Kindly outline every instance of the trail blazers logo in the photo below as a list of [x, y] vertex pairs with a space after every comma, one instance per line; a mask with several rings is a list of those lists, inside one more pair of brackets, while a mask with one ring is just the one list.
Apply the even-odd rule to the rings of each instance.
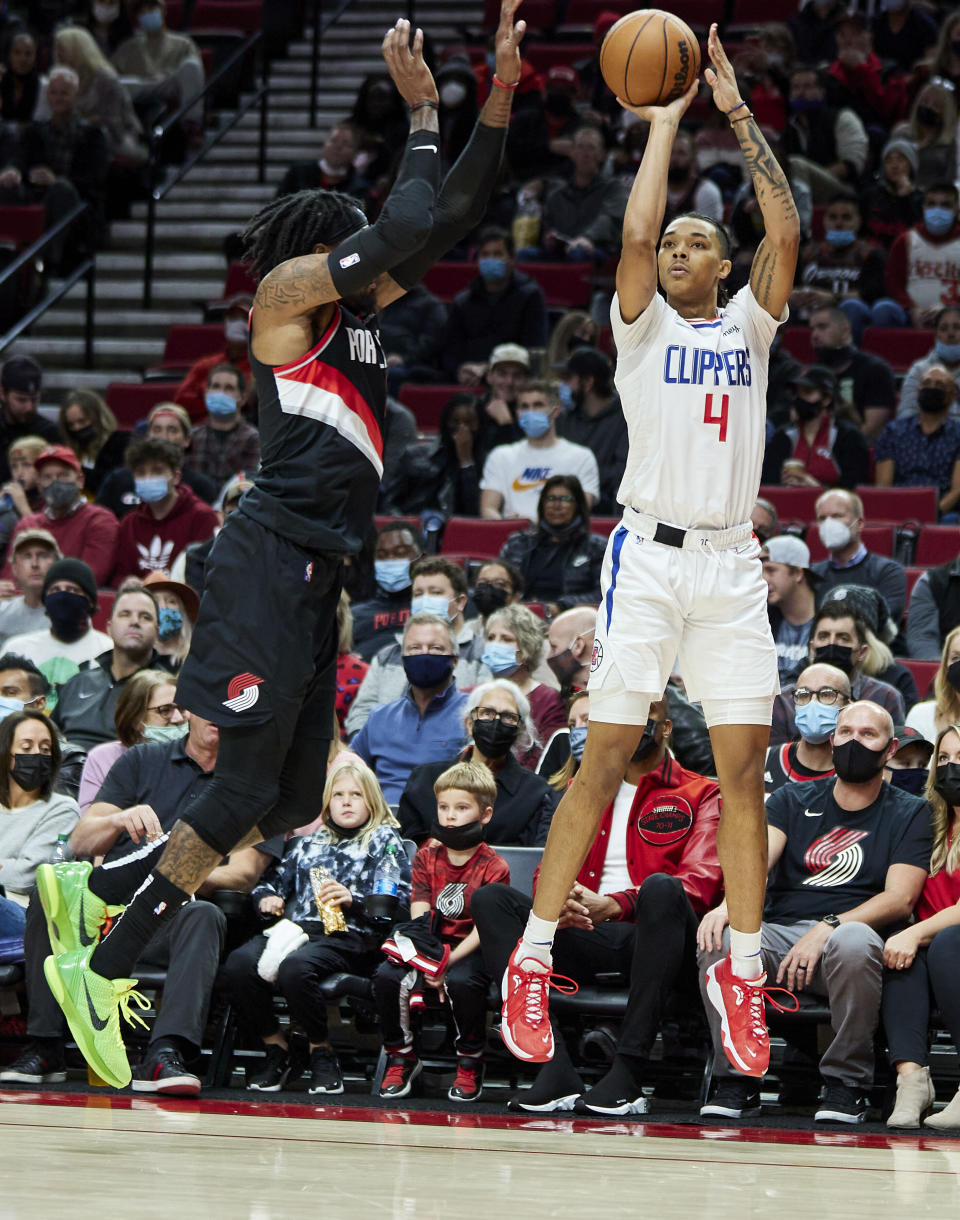
[[237, 713], [245, 711], [251, 708], [257, 703], [259, 696], [259, 685], [263, 683], [263, 679], [250, 673], [246, 673], [235, 676], [228, 684], [228, 698], [222, 702], [224, 706]]
[[838, 827], [811, 844], [804, 856], [804, 863], [811, 876], [802, 884], [813, 887], [831, 887], [849, 883], [858, 873], [863, 863], [863, 852], [859, 842], [867, 836], [867, 832]]
[[462, 916], [465, 910], [465, 896], [466, 882], [451, 882], [444, 886], [436, 901], [436, 908], [443, 917], [452, 919]]

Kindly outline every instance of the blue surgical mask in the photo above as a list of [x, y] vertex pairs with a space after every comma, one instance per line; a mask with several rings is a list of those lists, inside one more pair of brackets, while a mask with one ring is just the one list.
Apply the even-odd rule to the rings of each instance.
[[143, 729], [143, 735], [146, 741], [165, 743], [181, 739], [186, 736], [189, 730], [189, 724], [185, 721], [177, 724], [153, 725], [146, 725]]
[[161, 501], [167, 496], [169, 488], [168, 480], [161, 476], [151, 476], [135, 479], [135, 491], [140, 500], [145, 503], [156, 503]]
[[179, 634], [183, 626], [183, 616], [180, 610], [169, 607], [160, 607], [158, 613], [158, 639], [165, 640], [171, 638]]
[[588, 729], [586, 725], [569, 728], [569, 742], [570, 752], [574, 759], [579, 762], [582, 758], [586, 742]]
[[827, 242], [832, 245], [838, 247], [843, 248], [848, 246], [854, 242], [856, 238], [856, 233], [852, 230], [826, 230], [825, 234]]
[[517, 418], [518, 425], [527, 437], [536, 438], [543, 437], [550, 428], [550, 416], [548, 412], [536, 410], [520, 412]]
[[442, 685], [450, 676], [454, 663], [453, 654], [442, 654], [422, 653], [404, 656], [402, 662], [408, 682], [413, 686], [424, 689], [431, 689]]
[[389, 592], [399, 592], [409, 587], [411, 583], [410, 572], [410, 559], [386, 559], [384, 560], [375, 560], [374, 565], [376, 582], [383, 589]]
[[23, 711], [25, 707], [25, 703], [14, 698], [0, 696], [0, 719], [5, 718], [6, 715], [18, 712]]
[[560, 381], [557, 385], [557, 393], [564, 410], [571, 410], [575, 407], [573, 391], [568, 383]]
[[506, 275], [506, 264], [504, 259], [492, 257], [486, 257], [478, 259], [478, 271], [485, 282], [494, 282], [503, 280]]
[[930, 233], [936, 236], [946, 235], [954, 225], [955, 214], [952, 209], [937, 206], [924, 208], [923, 215], [925, 226]]
[[794, 113], [801, 114], [808, 114], [819, 110], [823, 107], [824, 103], [822, 99], [814, 99], [803, 97], [791, 97], [789, 100], [789, 107]]
[[223, 392], [211, 391], [205, 395], [205, 405], [208, 412], [212, 415], [218, 417], [227, 417], [236, 413], [237, 404], [233, 397]]
[[503, 642], [487, 641], [480, 661], [497, 677], [507, 676], [515, 672], [519, 667], [520, 663], [517, 658], [515, 645]]
[[949, 364], [953, 364], [960, 363], [960, 343], [950, 344], [936, 340], [934, 348], [936, 356], [941, 360]]
[[452, 617], [449, 612], [451, 603], [448, 599], [438, 595], [424, 594], [411, 599], [411, 616], [420, 613], [432, 613], [450, 622]]
[[138, 20], [138, 25], [141, 30], [146, 33], [155, 32], [162, 28], [164, 21], [163, 12], [159, 9], [152, 9], [140, 14]]
[[835, 730], [840, 704], [825, 705], [812, 698], [808, 704], [795, 708], [795, 721], [799, 735], [812, 744], [824, 744]]

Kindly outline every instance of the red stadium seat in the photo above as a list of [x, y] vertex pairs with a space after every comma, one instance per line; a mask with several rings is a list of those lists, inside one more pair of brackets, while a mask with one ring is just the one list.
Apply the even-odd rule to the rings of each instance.
[[909, 601], [914, 586], [917, 582], [922, 574], [928, 570], [927, 568], [913, 566], [905, 568], [906, 578], [906, 589], [907, 605]]
[[223, 289], [223, 298], [226, 299], [238, 293], [244, 293], [255, 294], [257, 285], [245, 263], [235, 260], [229, 263]]
[[470, 393], [480, 397], [484, 392], [484, 387], [462, 386], [454, 384], [440, 385], [421, 385], [405, 382], [400, 391], [398, 397], [400, 402], [412, 411], [421, 430], [438, 430], [444, 407], [451, 396], [458, 393]]
[[920, 699], [924, 699], [928, 694], [939, 668], [939, 662], [935, 661], [918, 660], [910, 658], [899, 657], [895, 659], [910, 671], [914, 678]]
[[[887, 557], [893, 557], [894, 531], [892, 524], [869, 524], [863, 528], [861, 537], [864, 544], [870, 552]], [[820, 540], [816, 525], [812, 522], [807, 532], [806, 541], [809, 548], [812, 562], [819, 562], [827, 558], [827, 552]]]
[[[796, 12], [797, 6], [795, 0], [734, 0], [732, 17], [726, 28], [762, 26], [771, 22], [784, 22]], [[686, 5], [681, 5], [679, 11], [689, 23], [684, 11]], [[729, 49], [725, 39], [723, 48]]]
[[817, 498], [822, 493], [822, 489], [773, 486], [760, 486], [759, 496], [769, 500], [775, 505], [781, 524], [796, 520], [807, 522], [814, 520], [815, 515], [814, 506]]
[[200, 358], [214, 354], [224, 346], [224, 332], [222, 323], [204, 323], [189, 325], [175, 324], [169, 327], [166, 338], [163, 359], [163, 365], [190, 365]]
[[0, 241], [8, 242], [19, 248], [24, 248], [30, 245], [40, 237], [44, 230], [44, 207], [40, 204], [34, 205], [5, 205], [0, 208]]
[[540, 284], [548, 307], [571, 308], [589, 305], [592, 291], [593, 263], [585, 262], [532, 262], [517, 264], [518, 269], [530, 275]]
[[960, 551], [960, 526], [954, 525], [939, 526], [935, 525], [925, 525], [921, 530], [917, 543], [915, 562], [916, 566], [935, 566], [955, 559]]
[[897, 372], [905, 372], [917, 360], [929, 354], [934, 344], [933, 331], [911, 328], [883, 327], [867, 327], [864, 331], [861, 346], [862, 350], [881, 357]]
[[806, 366], [815, 362], [810, 336], [810, 329], [806, 326], [786, 326], [779, 331], [780, 341], [784, 349], [796, 359]]
[[897, 487], [883, 488], [870, 485], [860, 485], [855, 490], [864, 503], [864, 514], [867, 521], [892, 521], [901, 523], [912, 519], [923, 523], [936, 523], [938, 507], [938, 491], [936, 487]]
[[180, 29], [182, 25], [184, 12], [184, 0], [166, 0], [165, 9], [165, 24], [167, 29], [175, 31]]
[[153, 407], [161, 402], [173, 402], [179, 383], [175, 381], [164, 382], [154, 381], [145, 383], [112, 382], [107, 386], [105, 395], [107, 404], [116, 417], [121, 428], [129, 429], [145, 418]]
[[512, 533], [530, 528], [530, 522], [525, 518], [498, 520], [488, 520], [477, 518], [451, 517], [447, 523], [443, 537], [442, 554], [454, 553], [481, 558], [496, 558], [506, 540]]
[[449, 261], [436, 263], [423, 278], [423, 285], [442, 301], [448, 303], [453, 300], [454, 296], [467, 287], [477, 274], [476, 263], [469, 261]]
[[563, 26], [575, 26], [592, 28], [598, 16], [603, 12], [607, 11], [616, 12], [622, 15], [630, 10], [635, 6], [628, 0], [570, 0], [563, 21]]
[[245, 34], [250, 34], [261, 29], [263, 22], [263, 0], [197, 0], [193, 10], [189, 28], [193, 31], [204, 29], [237, 30]]
[[593, 57], [595, 50], [592, 42], [576, 43], [537, 43], [524, 47], [524, 58], [537, 72], [545, 73], [553, 66], [575, 66]]
[[96, 613], [91, 616], [91, 623], [96, 630], [105, 632], [115, 598], [115, 593], [111, 591], [98, 590], [98, 607]]
[[596, 534], [603, 536], [607, 536], [614, 531], [621, 522], [621, 518], [617, 517], [592, 517], [590, 523], [590, 532]]

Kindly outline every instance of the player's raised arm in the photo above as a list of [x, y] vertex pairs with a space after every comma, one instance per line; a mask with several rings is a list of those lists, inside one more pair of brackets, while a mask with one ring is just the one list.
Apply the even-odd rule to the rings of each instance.
[[631, 323], [646, 309], [656, 292], [658, 283], [657, 248], [666, 205], [667, 175], [672, 147], [681, 118], [696, 95], [698, 83], [695, 79], [686, 93], [666, 106], [632, 106], [617, 98], [622, 107], [649, 121], [651, 126], [644, 154], [629, 196], [624, 216], [621, 254], [616, 275], [616, 285], [621, 316], [625, 322]]
[[[418, 29], [410, 42], [410, 23], [402, 18], [385, 36], [381, 49], [392, 79], [411, 110], [410, 133], [395, 182], [374, 226], [365, 225], [358, 205], [356, 227], [346, 232], [330, 252], [322, 251], [286, 259], [263, 276], [255, 298], [255, 309], [268, 312], [275, 321], [307, 314], [336, 299], [362, 293], [384, 273], [422, 245], [430, 233], [440, 180], [440, 160], [438, 126], [438, 95], [433, 77], [423, 58], [423, 32]], [[291, 204], [287, 196], [257, 215], [259, 226], [291, 223], [285, 211]], [[248, 230], [244, 237], [255, 242], [257, 235]]]
[[755, 193], [764, 219], [765, 233], [752, 264], [750, 282], [753, 293], [760, 305], [775, 318], [779, 320], [793, 287], [801, 234], [798, 214], [788, 181], [740, 94], [733, 69], [719, 40], [716, 24], [712, 24], [709, 35], [708, 53], [715, 68], [704, 71], [707, 83], [712, 87], [715, 104], [730, 120], [738, 139], [753, 181]]

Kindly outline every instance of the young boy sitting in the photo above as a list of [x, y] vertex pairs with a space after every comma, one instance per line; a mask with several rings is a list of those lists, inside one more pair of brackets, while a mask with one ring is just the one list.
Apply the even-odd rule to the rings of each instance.
[[[437, 815], [430, 837], [419, 849], [413, 861], [411, 887], [411, 917], [442, 941], [444, 951], [434, 971], [423, 970], [422, 983], [439, 991], [450, 1003], [456, 1030], [457, 1074], [447, 1097], [456, 1102], [476, 1101], [481, 1095], [489, 977], [484, 969], [479, 939], [470, 914], [471, 895], [482, 885], [509, 880], [509, 867], [483, 840], [486, 825], [491, 819], [497, 790], [491, 772], [483, 765], [461, 761], [446, 770], [436, 781]], [[373, 976], [373, 989], [389, 1062], [378, 1094], [383, 1098], [406, 1097], [422, 1067], [415, 1054], [409, 1016], [411, 990], [421, 977], [405, 962], [385, 961]]]

